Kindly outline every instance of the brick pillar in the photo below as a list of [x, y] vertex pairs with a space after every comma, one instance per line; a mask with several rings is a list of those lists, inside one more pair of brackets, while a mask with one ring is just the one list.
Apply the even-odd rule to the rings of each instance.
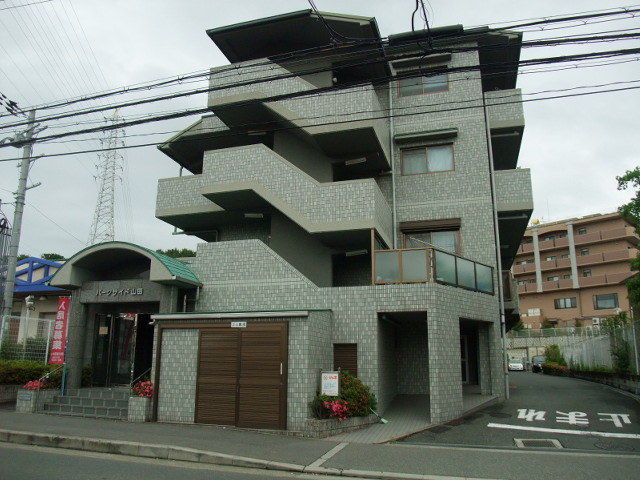
[[429, 359], [429, 385], [431, 422], [441, 422], [458, 417], [463, 413], [461, 368], [460, 333], [459, 318], [442, 309], [430, 309], [427, 314]]

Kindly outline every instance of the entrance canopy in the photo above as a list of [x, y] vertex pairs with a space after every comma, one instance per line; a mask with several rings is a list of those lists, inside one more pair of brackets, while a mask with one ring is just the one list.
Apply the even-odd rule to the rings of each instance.
[[166, 285], [170, 285], [185, 288], [201, 286], [201, 282], [185, 262], [156, 252], [141, 246], [125, 242], [114, 241], [93, 245], [80, 251], [70, 258], [56, 273], [50, 281], [51, 286], [69, 289], [80, 288], [84, 282], [91, 281], [136, 279], [144, 279]]

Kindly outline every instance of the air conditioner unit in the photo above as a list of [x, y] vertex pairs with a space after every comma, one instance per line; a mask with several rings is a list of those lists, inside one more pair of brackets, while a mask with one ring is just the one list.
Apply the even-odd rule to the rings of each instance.
[[596, 317], [593, 317], [592, 319], [593, 325], [599, 325], [600, 323], [600, 318]]

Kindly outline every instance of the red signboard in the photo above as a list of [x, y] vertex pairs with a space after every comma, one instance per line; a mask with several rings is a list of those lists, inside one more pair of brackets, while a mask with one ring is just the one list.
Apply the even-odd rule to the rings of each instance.
[[51, 341], [49, 364], [64, 364], [67, 336], [67, 327], [70, 303], [70, 297], [60, 297], [59, 299], [57, 312], [54, 325], [53, 334]]

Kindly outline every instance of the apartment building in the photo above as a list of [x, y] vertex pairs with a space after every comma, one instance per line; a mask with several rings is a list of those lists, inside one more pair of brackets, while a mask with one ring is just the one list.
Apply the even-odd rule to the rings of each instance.
[[630, 311], [626, 281], [637, 273], [630, 270], [630, 261], [638, 255], [637, 247], [639, 239], [635, 226], [622, 218], [619, 213], [592, 215], [530, 226], [527, 230], [517, 254], [513, 270], [519, 295], [521, 318], [526, 328], [540, 328], [544, 321], [558, 327], [581, 325], [586, 326], [597, 324], [599, 320], [620, 311]]
[[[153, 319], [154, 332], [140, 332], [136, 340], [153, 337], [154, 416], [159, 421], [217, 424], [305, 431], [322, 370], [349, 369], [374, 390], [381, 412], [409, 394], [424, 418], [436, 423], [456, 417], [477, 403], [505, 396], [498, 270], [510, 268], [533, 209], [529, 169], [516, 168], [524, 123], [520, 92], [516, 87], [517, 69], [503, 66], [519, 59], [521, 37], [518, 33], [452, 26], [392, 35], [383, 43], [374, 18], [323, 13], [325, 23], [312, 11], [306, 10], [208, 30], [207, 34], [232, 64], [211, 69], [208, 105], [211, 112], [159, 147], [180, 166], [180, 176], [158, 181], [156, 217], [200, 240], [195, 258], [175, 262], [142, 247], [118, 242], [96, 245], [71, 257], [51, 284], [73, 289], [69, 350], [71, 383], [79, 381], [79, 365], [90, 364], [96, 336], [127, 320], [114, 312], [139, 312]], [[335, 33], [360, 41], [335, 48]], [[118, 349], [120, 328], [103, 347]], [[121, 377], [106, 375], [105, 384], [117, 385]], [[392, 79], [412, 72], [413, 78]]]

